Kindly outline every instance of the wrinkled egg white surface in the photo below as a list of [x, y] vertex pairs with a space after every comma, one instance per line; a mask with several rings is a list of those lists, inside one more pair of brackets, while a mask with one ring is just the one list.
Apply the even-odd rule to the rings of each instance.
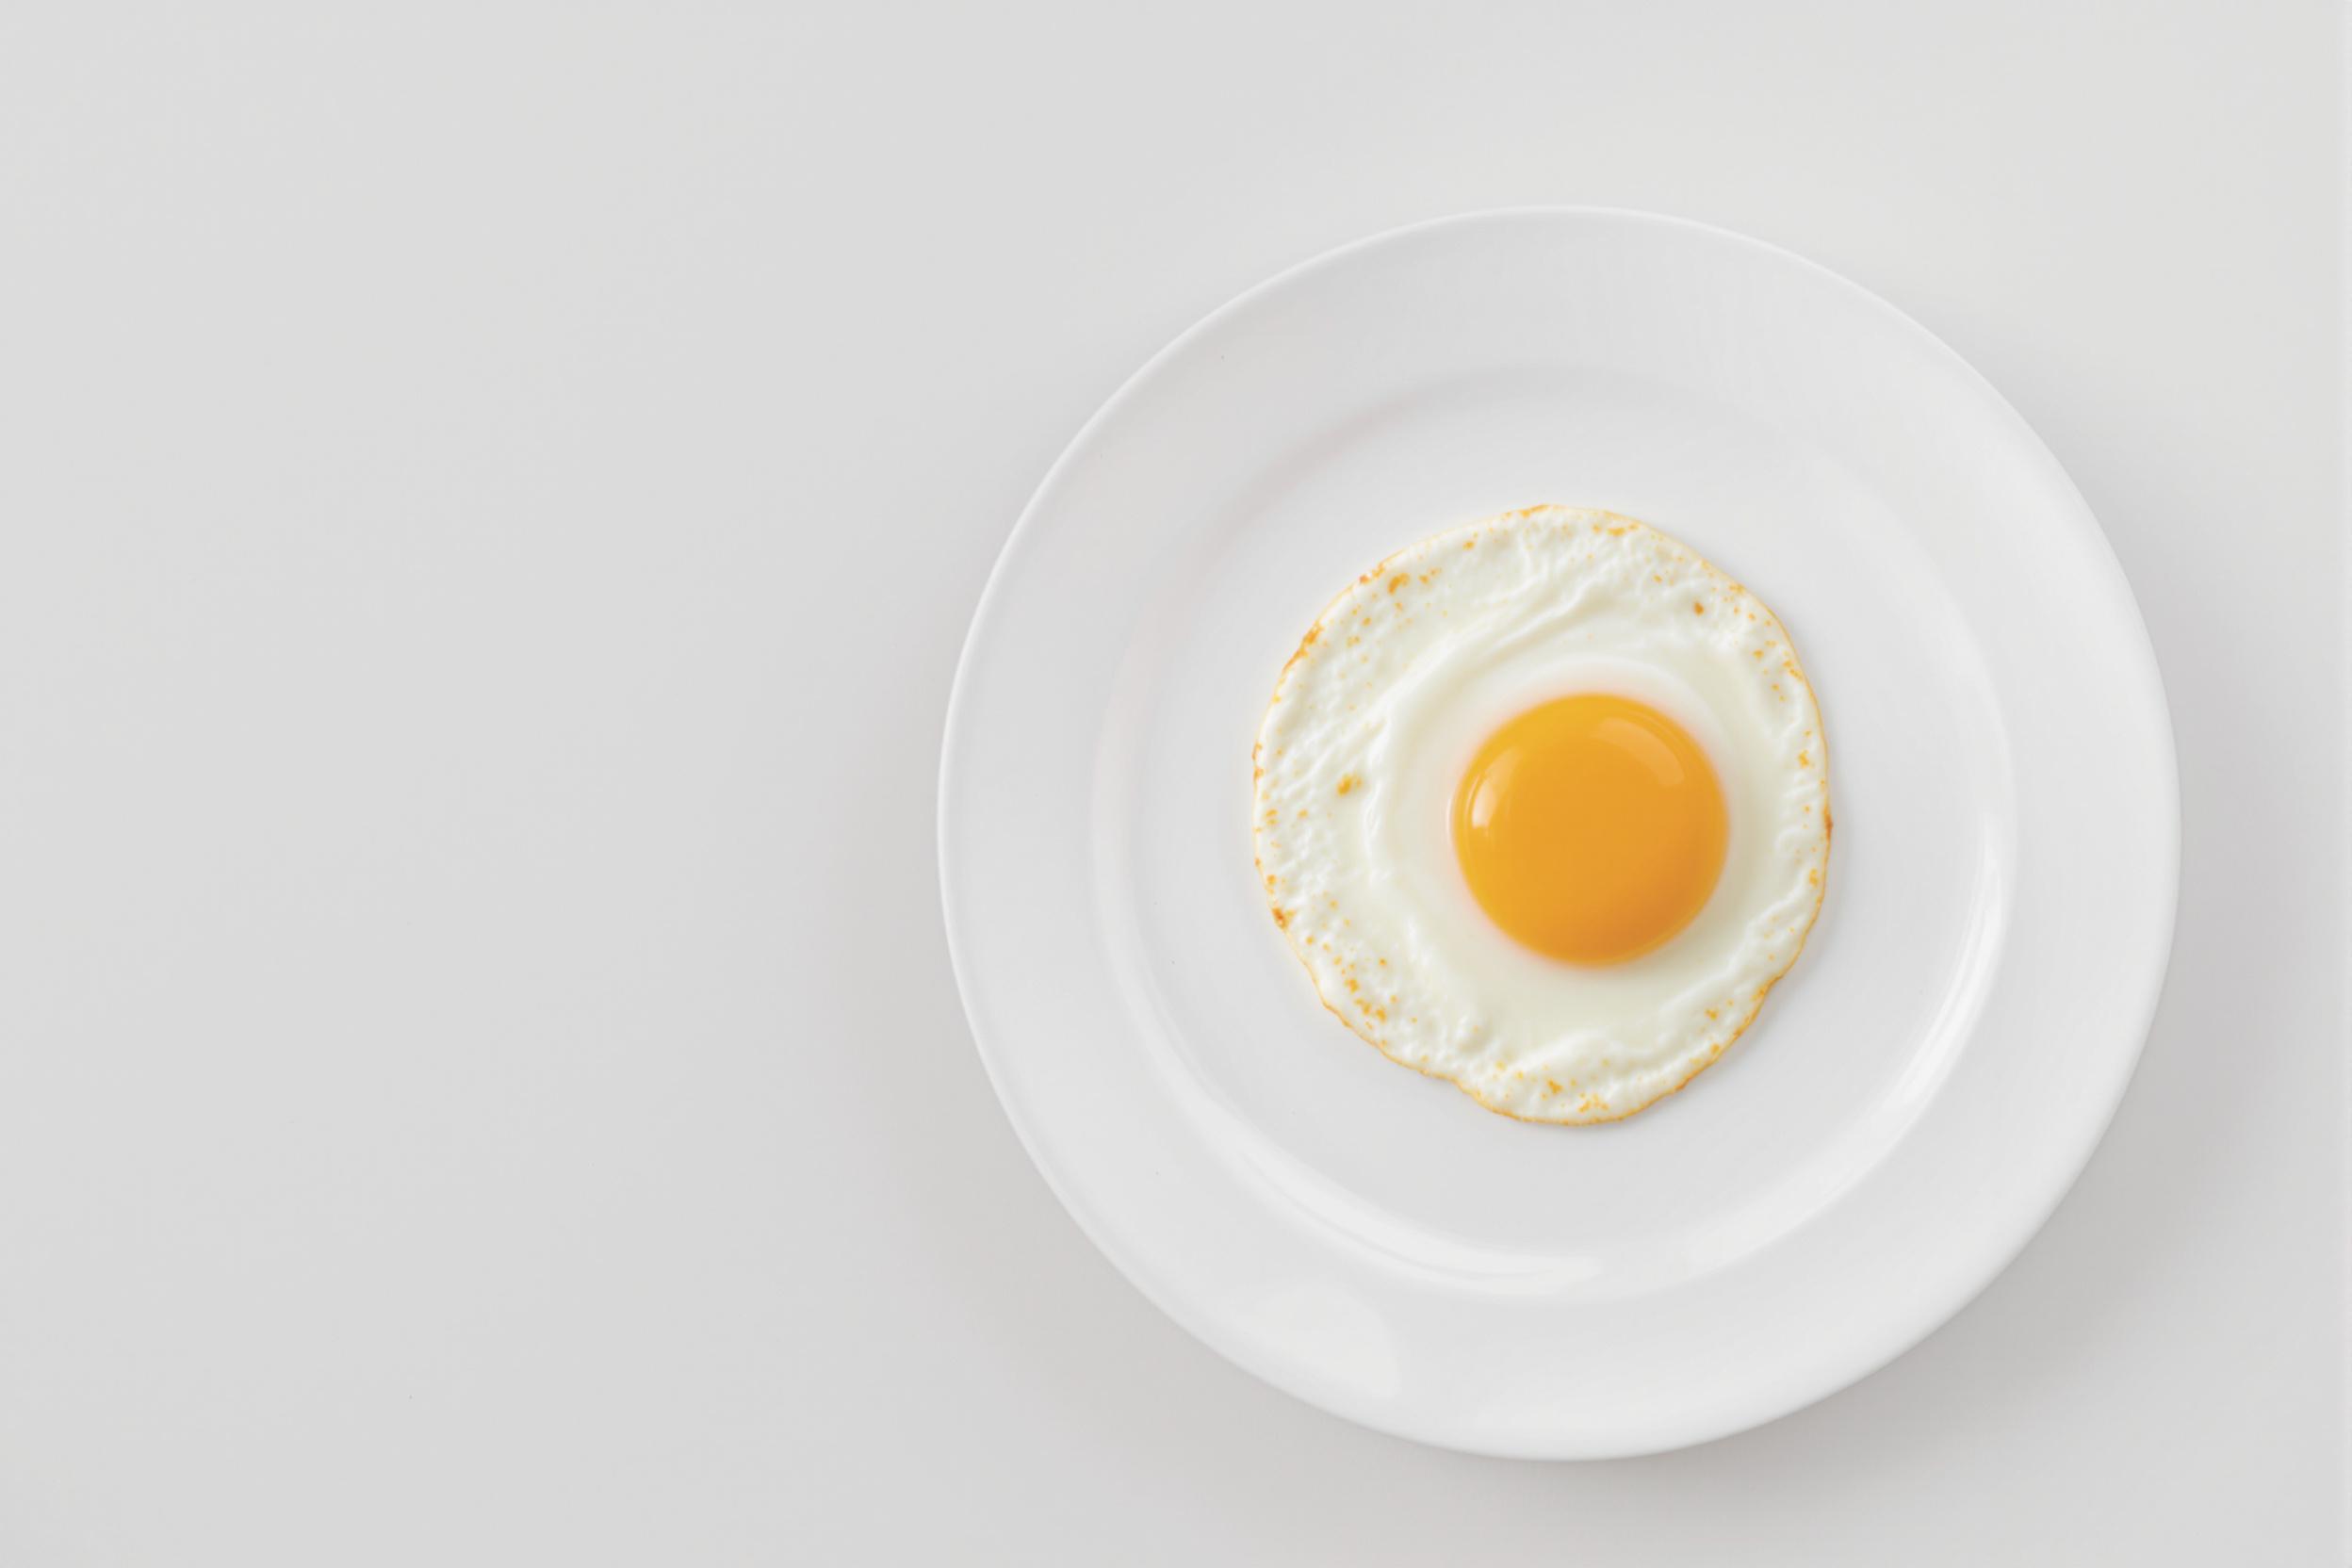
[[[1253, 832], [1259, 872], [1275, 918], [1329, 1010], [1395, 1061], [1455, 1084], [1487, 1108], [1524, 1119], [1578, 1124], [1622, 1119], [1682, 1086], [1740, 1037], [1799, 953], [1821, 904], [1831, 830], [1823, 730], [1816, 700], [1782, 625], [1753, 595], [1686, 547], [1642, 523], [1604, 512], [1544, 506], [1452, 530], [1402, 550], [1351, 584], [1314, 624], [1282, 674], [1257, 741]], [[1449, 838], [1450, 800], [1478, 746], [1509, 718], [1556, 697], [1605, 692], [1644, 702], [1680, 725], [1710, 756], [1723, 792], [1730, 831], [1723, 872], [1700, 915], [1662, 947], [1620, 965], [1578, 967], [1524, 949], [1488, 920], [1463, 878]]]

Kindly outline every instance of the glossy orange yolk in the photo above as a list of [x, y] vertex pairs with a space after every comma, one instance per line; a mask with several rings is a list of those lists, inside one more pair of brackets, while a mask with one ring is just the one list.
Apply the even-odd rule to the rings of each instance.
[[1610, 694], [1585, 694], [1550, 701], [1513, 717], [1486, 741], [1458, 784], [1451, 813], [1453, 845], [1468, 885], [1486, 914], [1511, 938], [1539, 954], [1583, 965], [1611, 965], [1654, 950], [1684, 928], [1706, 905], [1726, 858], [1727, 820], [1722, 788], [1705, 753], [1682, 727], [1645, 704]]

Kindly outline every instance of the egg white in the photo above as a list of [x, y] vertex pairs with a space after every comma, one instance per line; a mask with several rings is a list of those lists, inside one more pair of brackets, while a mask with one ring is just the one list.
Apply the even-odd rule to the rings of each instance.
[[[1394, 1060], [1455, 1084], [1487, 1107], [1523, 1119], [1586, 1123], [1624, 1118], [1680, 1087], [1736, 1040], [1797, 956], [1821, 906], [1831, 830], [1825, 743], [1817, 701], [1780, 622], [1753, 595], [1679, 543], [1636, 520], [1602, 512], [1544, 506], [1449, 531], [1409, 547], [1361, 577], [1323, 612], [1282, 672], [1256, 744], [1254, 837], [1259, 872], [1277, 922], [1331, 1011]], [[1462, 876], [1450, 840], [1450, 799], [1478, 747], [1510, 717], [1557, 696], [1607, 692], [1643, 701], [1681, 725], [1709, 756], [1723, 790], [1730, 831], [1723, 874], [1700, 915], [1660, 948], [1621, 965], [1572, 966], [1521, 947], [1484, 916]]]

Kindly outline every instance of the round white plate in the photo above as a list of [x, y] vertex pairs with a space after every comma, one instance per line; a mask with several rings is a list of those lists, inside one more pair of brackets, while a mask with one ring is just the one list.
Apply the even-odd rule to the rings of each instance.
[[[2148, 1023], [2166, 956], [2176, 892], [2177, 777], [2160, 677], [2129, 589], [2083, 501], [2023, 420], [1952, 351], [1863, 289], [1785, 252], [1691, 223], [1627, 213], [1555, 209], [1464, 217], [1372, 238], [1291, 270], [1217, 312], [1152, 361], [1080, 433], [1022, 516], [985, 594], [960, 666], [945, 743], [939, 827], [946, 925], [967, 1011], [997, 1091], [1037, 1166], [1088, 1234], [1147, 1295], [1209, 1345], [1287, 1392], [1378, 1429], [1462, 1449], [1522, 1456], [1619, 1456], [1699, 1442], [1781, 1415], [1869, 1373], [1943, 1322], [2015, 1256], [2082, 1168], [2119, 1099]], [[1754, 588], [1789, 627], [1824, 710], [1838, 830], [1825, 905], [1806, 953], [1743, 1039], [1685, 1091], [1622, 1123], [1589, 1128], [1516, 1124], [1387, 1061], [1323, 1012], [1255, 887], [1250, 834], [1250, 743], [1279, 668], [1329, 597], [1389, 551], [1448, 525], [1539, 501], [1607, 508], [1655, 522]]]

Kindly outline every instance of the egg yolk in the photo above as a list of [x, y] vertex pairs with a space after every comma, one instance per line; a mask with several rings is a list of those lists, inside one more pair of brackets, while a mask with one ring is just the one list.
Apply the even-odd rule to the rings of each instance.
[[1686, 731], [1655, 709], [1622, 696], [1586, 693], [1548, 702], [1513, 717], [1486, 741], [1459, 783], [1451, 812], [1453, 846], [1468, 884], [1479, 906], [1511, 939], [1551, 957], [1589, 966], [1623, 962], [1660, 946], [1687, 925], [1707, 903], [1727, 851], [1727, 819], [1722, 789], [1706, 755]]

